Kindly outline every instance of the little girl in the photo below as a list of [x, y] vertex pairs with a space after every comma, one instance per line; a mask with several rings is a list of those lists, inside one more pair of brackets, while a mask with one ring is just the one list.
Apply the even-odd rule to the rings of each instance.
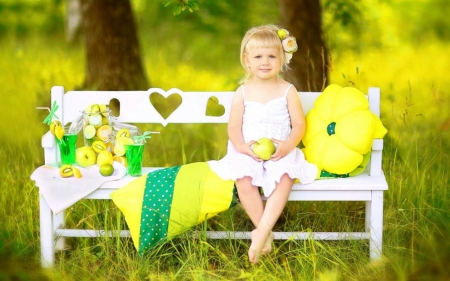
[[[285, 30], [273, 25], [266, 25], [250, 29], [245, 35], [241, 44], [241, 63], [246, 73], [243, 83], [235, 92], [232, 103], [228, 128], [229, 141], [226, 156], [221, 160], [208, 162], [211, 168], [223, 180], [235, 180], [240, 202], [256, 228], [251, 233], [251, 244], [248, 253], [250, 263], [257, 263], [260, 255], [270, 253], [274, 236], [272, 230], [284, 207], [295, 179], [299, 179], [302, 184], [311, 183], [316, 177], [318, 170], [316, 166], [307, 162], [301, 150], [297, 147], [305, 133], [305, 119], [297, 91], [294, 86], [281, 78], [280, 73], [286, 69], [293, 52], [297, 50], [295, 39]], [[275, 143], [276, 150], [269, 160], [263, 161], [252, 150], [253, 144], [262, 137], [268, 137]], [[262, 187], [264, 194], [268, 198], [264, 206], [258, 187]]]

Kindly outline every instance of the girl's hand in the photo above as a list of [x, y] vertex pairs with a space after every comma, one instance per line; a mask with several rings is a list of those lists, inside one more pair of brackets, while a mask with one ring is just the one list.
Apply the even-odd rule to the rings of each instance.
[[248, 142], [243, 144], [238, 147], [236, 147], [236, 150], [241, 153], [247, 155], [251, 157], [256, 161], [261, 162], [262, 160], [259, 156], [253, 153], [252, 146], [256, 141], [250, 141]]
[[284, 157], [285, 156], [293, 149], [289, 144], [287, 141], [284, 141], [275, 139], [271, 139], [276, 145], [277, 148], [275, 152], [271, 157], [270, 159], [273, 161], [277, 161]]

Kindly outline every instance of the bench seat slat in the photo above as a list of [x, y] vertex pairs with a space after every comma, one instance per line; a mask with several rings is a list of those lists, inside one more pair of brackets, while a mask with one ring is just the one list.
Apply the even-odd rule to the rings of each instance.
[[[364, 171], [364, 172], [355, 177], [332, 179], [327, 179], [317, 180], [310, 184], [303, 185], [299, 183], [295, 184], [292, 189], [294, 191], [307, 191], [305, 190], [316, 191], [321, 190], [326, 191], [330, 191], [334, 190], [338, 191], [347, 190], [351, 191], [360, 190], [387, 190], [388, 186], [385, 178], [383, 174], [379, 176], [369, 176], [368, 171]], [[122, 187], [126, 184], [132, 181], [137, 178], [127, 176], [123, 179], [118, 181], [114, 181], [108, 182], [102, 185], [99, 189], [116, 189]], [[145, 174], [162, 168], [155, 167], [149, 168], [143, 168], [143, 174]]]

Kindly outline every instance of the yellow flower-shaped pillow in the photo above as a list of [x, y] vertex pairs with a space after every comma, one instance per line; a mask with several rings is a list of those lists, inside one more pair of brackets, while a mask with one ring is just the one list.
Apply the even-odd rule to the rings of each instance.
[[307, 114], [306, 119], [307, 128], [303, 141], [305, 157], [310, 162], [317, 165], [320, 170], [335, 174], [341, 175], [350, 173], [363, 163], [371, 149], [374, 138], [383, 138], [387, 131], [378, 117], [370, 111], [368, 100], [364, 94], [356, 88], [350, 87], [343, 88], [337, 85], [331, 84], [320, 95], [315, 102], [313, 109]]

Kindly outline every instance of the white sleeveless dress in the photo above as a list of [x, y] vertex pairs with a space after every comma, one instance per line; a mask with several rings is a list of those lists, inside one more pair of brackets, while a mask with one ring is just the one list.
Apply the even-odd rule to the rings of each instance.
[[[220, 177], [225, 180], [235, 180], [249, 175], [252, 179], [252, 184], [262, 188], [266, 197], [270, 196], [283, 175], [287, 173], [291, 179], [298, 179], [302, 184], [307, 184], [314, 181], [318, 172], [317, 166], [306, 161], [303, 152], [298, 148], [294, 148], [289, 154], [277, 161], [268, 160], [261, 162], [255, 161], [252, 157], [238, 152], [228, 140], [227, 155], [220, 160], [216, 160], [208, 161], [210, 168]], [[290, 116], [288, 112], [286, 96], [292, 85], [290, 85], [283, 96], [272, 100], [264, 104], [252, 101], [245, 101], [245, 89], [242, 85], [242, 90], [244, 98], [243, 135], [245, 142], [265, 137], [282, 140], [286, 140], [290, 136], [291, 130]]]

